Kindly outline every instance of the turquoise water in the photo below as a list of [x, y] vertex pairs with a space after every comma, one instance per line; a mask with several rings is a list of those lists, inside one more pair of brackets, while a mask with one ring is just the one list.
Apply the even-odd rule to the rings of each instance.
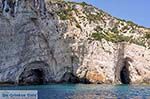
[[28, 86], [6, 86], [0, 87], [0, 90], [38, 90], [38, 99], [150, 99], [150, 86], [146, 86], [132, 85], [102, 85], [80, 84], [52, 84], [48, 85], [44, 85]]

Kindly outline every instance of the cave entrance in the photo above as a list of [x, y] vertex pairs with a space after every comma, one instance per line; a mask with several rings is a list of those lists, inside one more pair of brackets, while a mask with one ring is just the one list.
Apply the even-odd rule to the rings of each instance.
[[24, 71], [19, 80], [19, 84], [43, 84], [44, 82], [44, 73], [42, 69], [31, 69], [27, 71]]
[[49, 65], [46, 63], [42, 61], [35, 61], [33, 62], [32, 62], [24, 66], [25, 67], [22, 71], [22, 72], [19, 77], [18, 82], [18, 84], [24, 85], [39, 84], [44, 84], [48, 82], [49, 73], [50, 69], [49, 71]]
[[130, 76], [129, 78], [130, 74], [129, 69], [128, 59], [125, 59], [124, 64], [124, 65], [121, 70], [120, 73], [120, 80], [122, 84], [130, 84]]

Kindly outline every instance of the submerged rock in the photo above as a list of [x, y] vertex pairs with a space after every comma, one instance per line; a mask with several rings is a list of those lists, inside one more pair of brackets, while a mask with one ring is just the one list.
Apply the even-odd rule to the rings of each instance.
[[[49, 1], [39, 0], [39, 2], [36, 0], [23, 0], [8, 2], [8, 0], [4, 0], [0, 3], [2, 12], [0, 12], [0, 82], [3, 83], [8, 82], [12, 82], [16, 84], [41, 84], [53, 82], [93, 83], [113, 83], [117, 84], [122, 83], [127, 84], [138, 83], [149, 83], [150, 76], [150, 45], [149, 41], [150, 29], [145, 28], [137, 25], [131, 22], [126, 22], [126, 21], [117, 19], [102, 11], [90, 5], [83, 3], [79, 3], [60, 1]], [[9, 9], [11, 10], [6, 12], [7, 5], [11, 5]], [[4, 2], [6, 2], [4, 6]]]

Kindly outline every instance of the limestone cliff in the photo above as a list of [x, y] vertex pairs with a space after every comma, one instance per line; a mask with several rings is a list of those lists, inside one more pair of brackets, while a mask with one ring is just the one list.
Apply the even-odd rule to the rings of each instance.
[[95, 83], [113, 83], [117, 84], [122, 83], [127, 84], [134, 83], [138, 84], [143, 83], [150, 83], [150, 29], [139, 26], [129, 21], [121, 20], [114, 17], [94, 7], [83, 2], [84, 3], [67, 2], [59, 0], [52, 0], [48, 1], [40, 0], [3, 0], [0, 4], [1, 5], [0, 20], [0, 82], [3, 83], [28, 84], [40, 84], [54, 82], [72, 82]]

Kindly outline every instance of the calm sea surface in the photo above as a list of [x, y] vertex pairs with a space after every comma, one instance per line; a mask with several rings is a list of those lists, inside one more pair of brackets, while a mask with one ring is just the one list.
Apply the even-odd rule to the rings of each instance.
[[146, 85], [145, 86], [133, 85], [102, 85], [80, 84], [52, 84], [48, 85], [44, 85], [28, 86], [10, 86], [0, 87], [0, 90], [37, 90], [38, 92], [38, 99], [150, 99], [150, 86]]

